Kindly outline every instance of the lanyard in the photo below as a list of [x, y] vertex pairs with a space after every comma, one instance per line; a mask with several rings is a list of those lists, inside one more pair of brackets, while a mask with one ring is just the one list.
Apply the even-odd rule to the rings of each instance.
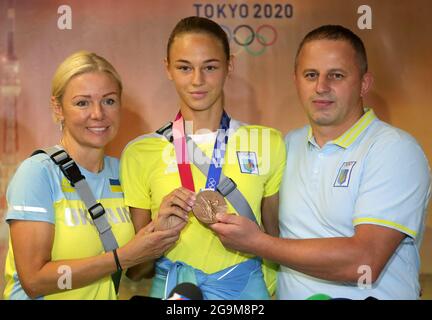
[[[186, 137], [183, 118], [179, 111], [173, 123], [173, 135], [174, 141], [173, 141], [176, 154], [176, 158], [182, 186], [190, 190], [195, 192], [194, 184], [187, 150]], [[216, 139], [213, 150], [213, 153], [209, 169], [205, 188], [215, 190], [219, 182], [222, 169], [222, 164], [224, 157], [228, 140], [228, 130], [230, 122], [230, 118], [224, 110], [221, 120]]]

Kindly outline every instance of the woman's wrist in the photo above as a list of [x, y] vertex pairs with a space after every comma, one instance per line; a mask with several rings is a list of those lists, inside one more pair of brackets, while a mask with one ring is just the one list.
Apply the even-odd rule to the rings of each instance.
[[[133, 266], [133, 263], [130, 262], [128, 258], [127, 251], [124, 247], [120, 247], [122, 248], [117, 248], [116, 251], [118, 261], [123, 271]], [[116, 265], [117, 269], [118, 269], [117, 263]], [[115, 261], [115, 258], [114, 259]]]
[[119, 260], [118, 253], [117, 254], [117, 249], [115, 249], [112, 251], [114, 260], [116, 265], [117, 272], [120, 271], [120, 273], [123, 269]]

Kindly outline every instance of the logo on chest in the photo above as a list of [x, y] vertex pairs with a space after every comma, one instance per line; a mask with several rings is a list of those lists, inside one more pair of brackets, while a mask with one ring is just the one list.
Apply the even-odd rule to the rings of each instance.
[[258, 175], [259, 173], [258, 168], [258, 164], [256, 154], [255, 152], [242, 152], [238, 151], [237, 154], [239, 164], [241, 172], [244, 173], [250, 174], [254, 174]]
[[109, 179], [111, 192], [115, 193], [119, 193], [123, 192], [122, 189], [119, 179], [111, 179], [111, 178]]
[[340, 168], [335, 181], [334, 183], [334, 187], [348, 187], [350, 182], [351, 175], [353, 168], [356, 163], [356, 161], [351, 161], [347, 162], [344, 162]]

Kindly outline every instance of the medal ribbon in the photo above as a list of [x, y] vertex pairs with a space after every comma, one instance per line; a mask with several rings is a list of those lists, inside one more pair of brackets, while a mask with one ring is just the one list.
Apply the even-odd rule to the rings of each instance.
[[[183, 118], [179, 111], [173, 123], [173, 135], [174, 141], [173, 141], [176, 154], [176, 159], [182, 186], [194, 192], [195, 192], [194, 184], [187, 150], [186, 137]], [[209, 169], [205, 188], [215, 190], [219, 182], [222, 169], [223, 161], [226, 149], [226, 145], [228, 141], [228, 131], [230, 122], [230, 118], [224, 110], [221, 120], [216, 139], [213, 150], [213, 153]]]

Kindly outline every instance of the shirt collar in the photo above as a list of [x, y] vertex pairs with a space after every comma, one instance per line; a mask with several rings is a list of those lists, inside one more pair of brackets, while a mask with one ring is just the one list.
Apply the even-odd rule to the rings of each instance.
[[[355, 142], [358, 137], [366, 130], [373, 121], [377, 118], [373, 110], [365, 107], [365, 112], [361, 118], [348, 130], [339, 137], [334, 140], [329, 142], [330, 143], [334, 144], [346, 149]], [[313, 135], [311, 126], [309, 126], [308, 131], [308, 140], [310, 144], [316, 145], [315, 139]]]

